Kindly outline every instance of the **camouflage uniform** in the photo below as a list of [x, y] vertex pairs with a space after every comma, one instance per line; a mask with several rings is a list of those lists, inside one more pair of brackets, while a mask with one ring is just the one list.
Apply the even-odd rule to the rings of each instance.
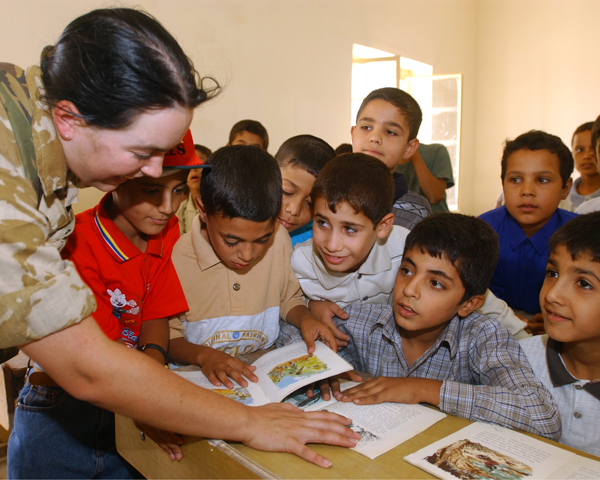
[[93, 294], [78, 276], [73, 264], [61, 259], [60, 253], [75, 225], [71, 206], [77, 199], [76, 178], [68, 169], [63, 150], [49, 111], [38, 99], [42, 85], [40, 68], [35, 66], [24, 71], [17, 66], [0, 63], [0, 314], [0, 348], [29, 343], [78, 322], [92, 313], [96, 306]]

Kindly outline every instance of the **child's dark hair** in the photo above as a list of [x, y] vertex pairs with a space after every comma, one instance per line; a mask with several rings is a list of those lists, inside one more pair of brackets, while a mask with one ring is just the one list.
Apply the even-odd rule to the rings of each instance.
[[265, 127], [259, 122], [254, 120], [246, 119], [247, 120], [242, 120], [236, 123], [232, 128], [229, 135], [229, 145], [231, 145], [235, 138], [238, 134], [244, 131], [254, 134], [261, 137], [263, 145], [263, 149], [267, 151], [269, 143], [269, 138], [268, 133]]
[[565, 246], [569, 252], [573, 260], [580, 256], [589, 256], [593, 262], [600, 262], [600, 211], [578, 216], [560, 227], [552, 236], [549, 241], [549, 247], [551, 251], [555, 251], [558, 246]]
[[592, 148], [595, 153], [598, 140], [600, 137], [600, 117], [599, 115], [593, 124], [591, 131], [592, 129]]
[[397, 88], [389, 87], [373, 90], [363, 101], [358, 111], [356, 121], [358, 122], [361, 113], [365, 106], [373, 100], [380, 99], [390, 103], [399, 109], [406, 118], [409, 129], [409, 140], [416, 139], [422, 120], [422, 112], [420, 107], [416, 100], [411, 95], [404, 91]]
[[192, 110], [218, 92], [218, 84], [210, 91], [202, 89], [202, 82], [193, 65], [172, 35], [152, 16], [142, 11], [126, 8], [106, 8], [92, 11], [77, 18], [66, 27], [56, 45], [44, 47], [40, 61], [44, 91], [41, 100], [52, 107], [62, 100], [70, 101], [78, 108], [79, 116], [89, 125], [109, 129], [119, 129], [130, 125], [135, 116], [145, 111], [178, 106]]
[[465, 293], [459, 304], [477, 295], [483, 295], [489, 286], [499, 258], [499, 247], [498, 236], [488, 223], [475, 217], [453, 213], [438, 213], [425, 218], [416, 224], [406, 239], [404, 253], [414, 248], [433, 257], [448, 259], [456, 269], [465, 289]]
[[198, 144], [194, 144], [194, 149], [201, 152], [201, 153], [205, 155], [207, 159], [212, 155], [212, 151], [207, 147], [203, 145]]
[[348, 143], [341, 143], [335, 150], [336, 155], [340, 155], [346, 153], [351, 153], [353, 152], [352, 145]]
[[576, 135], [583, 132], [587, 131], [591, 131], [594, 124], [594, 122], [587, 122], [583, 124], [582, 124], [578, 127], [577, 127], [572, 136], [571, 144], [572, 146]]
[[368, 155], [360, 153], [347, 153], [336, 157], [328, 162], [323, 168], [317, 177], [311, 193], [313, 206], [318, 198], [324, 198], [330, 210], [335, 213], [337, 205], [341, 202], [346, 202], [353, 208], [356, 213], [362, 213], [372, 222], [375, 228], [384, 217], [391, 212], [393, 203], [394, 183], [389, 171], [384, 163]]
[[316, 177], [325, 164], [330, 160], [335, 157], [335, 152], [329, 144], [320, 138], [310, 135], [299, 135], [290, 138], [283, 143], [275, 155], [275, 158], [281, 168], [290, 165], [301, 168]]
[[205, 168], [202, 175], [200, 189], [202, 202], [208, 215], [220, 214], [229, 218], [241, 218], [255, 222], [276, 221], [281, 208], [282, 198], [282, 180], [279, 166], [273, 157], [264, 150], [256, 146], [235, 145], [223, 147], [217, 150], [206, 162], [212, 168]]
[[505, 146], [501, 162], [501, 179], [503, 183], [506, 175], [508, 159], [515, 152], [521, 150], [528, 150], [533, 151], [542, 150], [546, 150], [553, 154], [557, 155], [559, 162], [559, 169], [562, 180], [562, 186], [565, 188], [574, 168], [574, 161], [570, 150], [562, 141], [559, 137], [539, 130], [532, 130], [520, 135], [512, 141], [507, 140]]

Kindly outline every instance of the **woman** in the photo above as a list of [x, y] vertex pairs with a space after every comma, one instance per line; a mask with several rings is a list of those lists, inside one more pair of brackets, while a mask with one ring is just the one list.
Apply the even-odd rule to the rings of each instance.
[[145, 175], [160, 176], [164, 153], [179, 142], [191, 123], [194, 108], [211, 96], [198, 85], [195, 69], [171, 35], [149, 15], [131, 9], [106, 9], [93, 11], [73, 21], [64, 31], [56, 46], [44, 49], [40, 68], [32, 67], [24, 71], [14, 65], [0, 64], [0, 182], [0, 257], [2, 276], [0, 283], [0, 348], [18, 345], [44, 370], [44, 375], [76, 397], [159, 428], [190, 435], [238, 440], [257, 449], [287, 451], [327, 468], [331, 462], [304, 446], [308, 441], [353, 446], [357, 436], [346, 427], [350, 421], [328, 413], [307, 414], [279, 405], [250, 409], [188, 383], [139, 353], [107, 340], [90, 316], [95, 307], [92, 294], [79, 278], [72, 264], [61, 261], [59, 252], [74, 227], [71, 208], [79, 184], [87, 184], [109, 192], [129, 178]]

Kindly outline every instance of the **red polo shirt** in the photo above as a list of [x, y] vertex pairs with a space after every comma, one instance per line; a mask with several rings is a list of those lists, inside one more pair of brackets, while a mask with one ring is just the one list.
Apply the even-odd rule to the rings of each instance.
[[98, 308], [92, 315], [105, 334], [112, 340], [122, 338], [128, 346], [136, 346], [142, 321], [169, 317], [188, 310], [184, 294], [171, 260], [172, 249], [179, 236], [178, 220], [174, 215], [161, 233], [149, 238], [145, 252], [140, 251], [116, 226], [109, 217], [104, 207], [111, 194], [105, 195], [97, 206], [76, 216], [76, 227], [62, 252], [63, 258], [73, 261], [81, 277], [94, 293]]

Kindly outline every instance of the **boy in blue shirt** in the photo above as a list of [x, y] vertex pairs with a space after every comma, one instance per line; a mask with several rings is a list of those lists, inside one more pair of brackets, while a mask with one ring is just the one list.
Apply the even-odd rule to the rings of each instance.
[[594, 212], [574, 219], [556, 231], [549, 241], [550, 251], [545, 280], [540, 293], [540, 300], [545, 328], [547, 335], [531, 337], [520, 342], [537, 376], [551, 392], [559, 408], [562, 421], [561, 443], [600, 456], [600, 381], [600, 318], [599, 314], [600, 298], [600, 212]]
[[507, 302], [509, 306], [531, 320], [534, 315], [540, 312], [539, 294], [544, 278], [549, 251], [548, 240], [559, 227], [577, 215], [558, 208], [559, 202], [567, 197], [572, 183], [570, 176], [573, 170], [573, 158], [568, 148], [559, 137], [540, 131], [530, 131], [506, 143], [502, 159], [502, 178], [505, 201], [504, 206], [485, 213], [480, 217], [491, 225], [500, 238], [500, 258], [489, 287], [496, 296]]

